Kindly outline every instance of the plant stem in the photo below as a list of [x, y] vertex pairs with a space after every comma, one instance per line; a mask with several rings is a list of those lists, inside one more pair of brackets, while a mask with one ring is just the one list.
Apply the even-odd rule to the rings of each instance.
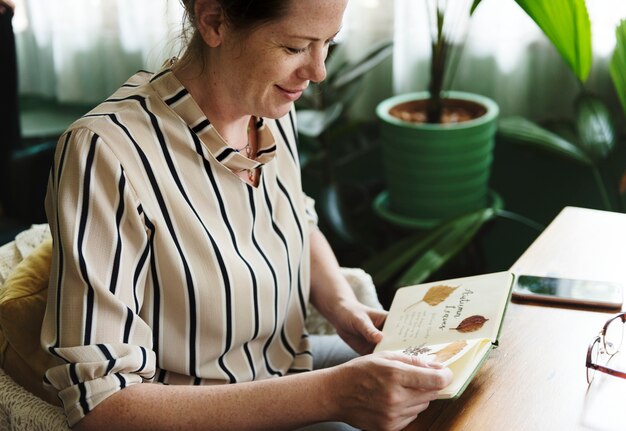
[[599, 190], [606, 210], [614, 210], [613, 206], [609, 198], [605, 184], [600, 172], [594, 165], [592, 168], [593, 175]]
[[526, 226], [539, 232], [542, 232], [546, 227], [533, 220], [529, 218], [519, 214], [510, 211], [499, 209], [495, 209], [495, 215], [503, 218], [518, 222]]
[[429, 89], [430, 97], [427, 106], [427, 123], [440, 123], [442, 107], [441, 94], [446, 67], [446, 58], [448, 49], [448, 42], [444, 33], [444, 25], [445, 11], [437, 0], [435, 8], [436, 33], [431, 41], [431, 65]]

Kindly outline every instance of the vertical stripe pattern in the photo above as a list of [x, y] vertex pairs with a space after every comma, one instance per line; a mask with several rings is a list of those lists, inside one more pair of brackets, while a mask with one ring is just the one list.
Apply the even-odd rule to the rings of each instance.
[[[129, 385], [145, 382], [198, 385], [233, 383], [274, 377], [310, 369], [312, 364], [304, 323], [310, 278], [308, 233], [317, 221], [312, 201], [302, 194], [293, 113], [280, 120], [257, 119], [258, 159], [250, 160], [229, 148], [170, 70], [166, 68], [154, 74], [138, 72], [109, 99], [72, 125], [59, 141], [45, 205], [54, 238], [54, 251], [50, 283], [51, 299], [41, 338], [50, 351], [65, 363], [47, 371], [45, 382], [57, 390], [72, 425], [105, 398]], [[258, 187], [249, 186], [231, 171], [258, 167], [261, 173]]]

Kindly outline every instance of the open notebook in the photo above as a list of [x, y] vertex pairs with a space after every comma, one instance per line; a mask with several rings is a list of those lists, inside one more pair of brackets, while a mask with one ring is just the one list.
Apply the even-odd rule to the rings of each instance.
[[453, 380], [450, 385], [440, 392], [439, 398], [454, 398], [459, 397], [488, 355], [489, 351], [497, 344], [503, 318], [510, 298], [514, 275], [509, 272], [494, 273], [429, 283], [399, 288], [395, 295], [383, 331], [383, 338], [374, 351], [392, 350], [420, 356], [427, 360], [440, 362], [449, 367], [454, 375]]

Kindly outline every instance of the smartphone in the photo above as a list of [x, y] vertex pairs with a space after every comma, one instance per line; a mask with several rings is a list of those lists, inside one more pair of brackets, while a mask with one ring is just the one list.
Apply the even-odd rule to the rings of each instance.
[[621, 310], [623, 302], [623, 290], [622, 285], [612, 282], [585, 280], [527, 275], [517, 275], [512, 294], [513, 298], [524, 301], [539, 302], [547, 302], [551, 303], [594, 307]]

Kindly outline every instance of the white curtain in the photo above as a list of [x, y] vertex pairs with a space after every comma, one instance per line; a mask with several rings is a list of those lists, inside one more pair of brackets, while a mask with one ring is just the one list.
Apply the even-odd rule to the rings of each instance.
[[178, 51], [182, 8], [177, 0], [17, 0], [14, 22], [18, 60], [20, 94], [33, 94], [71, 103], [95, 103], [107, 97], [131, 75], [139, 69], [155, 69], [169, 56]]
[[[578, 93], [577, 81], [548, 40], [534, 23], [513, 0], [483, 0], [470, 21], [464, 50], [451, 89], [475, 92], [494, 98], [500, 106], [503, 115], [518, 114], [537, 119], [569, 114], [573, 99]], [[395, 13], [394, 92], [399, 93], [426, 89], [428, 84], [428, 63], [430, 52], [426, 0], [395, 0]], [[615, 28], [620, 18], [626, 18], [626, 0], [588, 0], [587, 4], [592, 24], [592, 37], [594, 57], [592, 71], [585, 87], [601, 95], [613, 105], [618, 106], [617, 98], [608, 74], [607, 65], [615, 45]]]
[[[156, 70], [165, 59], [179, 51], [179, 39], [182, 8], [177, 0], [17, 0], [15, 23], [21, 94], [35, 94], [55, 98], [63, 102], [95, 103], [105, 98], [138, 69]], [[495, 98], [505, 115], [516, 113], [541, 119], [556, 112], [566, 114], [577, 91], [576, 80], [542, 33], [513, 0], [484, 0], [471, 20], [466, 46], [452, 88], [480, 93]], [[356, 57], [375, 41], [393, 37], [395, 41], [393, 71], [390, 63], [382, 66], [367, 78], [368, 90], [360, 95], [354, 109], [355, 115], [373, 117], [373, 108], [379, 100], [394, 93], [423, 90], [427, 85], [430, 51], [425, 0], [350, 0], [341, 40], [350, 45], [351, 53]], [[587, 0], [592, 21], [594, 61], [587, 87], [605, 97], [617, 106], [618, 102], [607, 72], [607, 64], [615, 42], [614, 28], [620, 18], [626, 18], [626, 0]]]
[[[350, 60], [356, 60], [361, 56], [373, 45], [380, 41], [393, 39], [394, 33], [394, 15], [393, 0], [350, 0], [345, 14], [340, 41], [347, 44]], [[353, 118], [371, 119], [374, 115], [374, 110], [379, 101], [389, 96], [392, 91], [392, 63], [390, 59], [371, 71], [364, 79], [364, 89], [353, 102], [350, 113]]]

